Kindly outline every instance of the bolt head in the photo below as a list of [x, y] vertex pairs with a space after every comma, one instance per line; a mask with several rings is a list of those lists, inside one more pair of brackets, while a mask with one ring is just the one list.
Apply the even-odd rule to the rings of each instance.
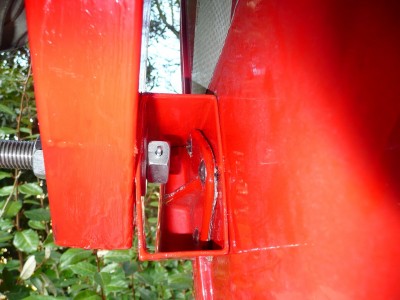
[[148, 143], [147, 153], [148, 157], [147, 158], [147, 177], [146, 175], [148, 181], [154, 183], [167, 183], [169, 174], [170, 152], [170, 147], [168, 143], [163, 141], [152, 141]]
[[192, 140], [190, 136], [188, 140], [187, 139], [186, 148], [188, 153], [191, 158], [192, 154]]
[[43, 150], [40, 150], [34, 149], [32, 157], [32, 166], [33, 172], [35, 176], [41, 179], [45, 179], [46, 175], [44, 161]]
[[199, 163], [199, 168], [198, 172], [200, 180], [201, 180], [202, 184], [205, 184], [206, 180], [207, 174], [206, 166], [204, 160], [201, 160], [200, 165]]

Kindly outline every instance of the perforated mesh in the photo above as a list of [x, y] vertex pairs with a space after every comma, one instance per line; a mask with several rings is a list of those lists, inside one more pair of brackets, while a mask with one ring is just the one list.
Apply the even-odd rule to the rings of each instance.
[[225, 41], [231, 20], [231, 14], [232, 0], [197, 0], [197, 13], [194, 44], [192, 79], [192, 93], [204, 93], [211, 80]]

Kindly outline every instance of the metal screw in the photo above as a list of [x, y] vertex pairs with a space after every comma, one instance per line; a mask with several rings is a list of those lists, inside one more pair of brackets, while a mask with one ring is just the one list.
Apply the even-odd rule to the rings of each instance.
[[199, 163], [199, 168], [198, 172], [200, 179], [203, 185], [205, 183], [207, 174], [206, 167], [204, 160], [201, 160], [200, 165]]
[[4, 140], [0, 140], [0, 168], [17, 169], [22, 169], [27, 170], [32, 169], [32, 158], [34, 150], [35, 142], [22, 141]]
[[161, 157], [163, 153], [163, 149], [162, 146], [157, 146], [157, 148], [155, 152], [156, 156], [160, 157], [160, 155]]
[[192, 141], [190, 136], [189, 139], [187, 141], [186, 148], [190, 157], [192, 156]]
[[41, 145], [40, 138], [39, 138], [34, 142], [22, 141], [4, 140], [0, 140], [0, 168], [16, 169], [29, 170], [33, 170], [34, 173], [38, 178], [45, 179], [45, 169], [44, 164], [43, 153]]

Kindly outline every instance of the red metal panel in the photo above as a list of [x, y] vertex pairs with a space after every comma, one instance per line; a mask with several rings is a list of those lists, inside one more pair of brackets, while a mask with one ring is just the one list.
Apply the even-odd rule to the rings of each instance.
[[132, 243], [133, 215], [133, 176], [136, 152], [136, 129], [140, 43], [142, 23], [142, 1], [125, 0], [88, 1], [84, 0], [62, 1], [26, 0], [27, 16], [40, 127], [46, 167], [46, 172], [54, 236], [58, 245], [88, 248], [130, 248]]
[[400, 6], [396, 1], [274, 1], [238, 1], [223, 52], [210, 87], [218, 97], [226, 172], [231, 254], [210, 259], [198, 258], [195, 265], [196, 292], [199, 299], [400, 299], [400, 206], [400, 167], [400, 88], [398, 71], [400, 67]]

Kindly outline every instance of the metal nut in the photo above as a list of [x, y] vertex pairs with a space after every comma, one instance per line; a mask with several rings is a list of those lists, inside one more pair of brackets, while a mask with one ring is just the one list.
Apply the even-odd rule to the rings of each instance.
[[46, 175], [45, 171], [44, 158], [40, 138], [38, 138], [35, 143], [32, 155], [32, 169], [35, 176], [41, 179], [45, 179]]
[[151, 141], [148, 145], [147, 152], [148, 150], [147, 169], [147, 177], [146, 175], [148, 181], [154, 183], [167, 183], [169, 174], [170, 154], [170, 146], [167, 142], [161, 141]]

